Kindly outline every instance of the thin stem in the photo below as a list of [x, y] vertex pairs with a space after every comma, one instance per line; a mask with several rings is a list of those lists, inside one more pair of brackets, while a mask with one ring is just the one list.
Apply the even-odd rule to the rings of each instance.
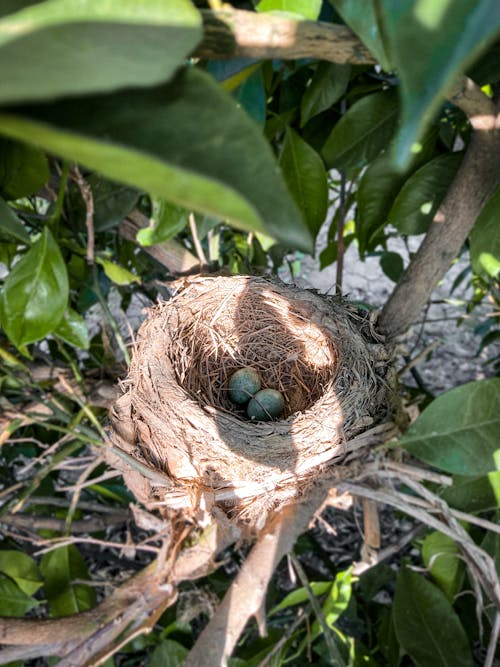
[[99, 285], [96, 265], [94, 263], [93, 268], [93, 290], [97, 297], [115, 337], [115, 339], [124, 357], [125, 363], [130, 367], [130, 357], [129, 353], [118, 326], [116, 320], [110, 310], [107, 302], [103, 295]]
[[52, 215], [49, 220], [49, 224], [52, 228], [53, 232], [57, 237], [59, 223], [64, 205], [64, 200], [70, 169], [70, 161], [63, 161], [57, 198]]

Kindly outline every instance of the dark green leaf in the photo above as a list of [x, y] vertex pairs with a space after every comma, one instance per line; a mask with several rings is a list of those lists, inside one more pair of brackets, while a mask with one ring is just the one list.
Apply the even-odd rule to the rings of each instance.
[[500, 28], [500, 3], [496, 0], [477, 0], [472, 3], [468, 0], [419, 1], [415, 0], [382, 0], [379, 5], [383, 24], [383, 30], [390, 52], [392, 63], [401, 80], [402, 112], [401, 125], [394, 149], [395, 164], [402, 169], [407, 165], [411, 157], [411, 147], [419, 138], [441, 104], [449, 87], [457, 77], [488, 44], [497, 35]]
[[324, 62], [319, 62], [310, 84], [303, 95], [301, 103], [301, 125], [304, 125], [314, 116], [329, 108], [339, 100], [345, 92], [350, 79], [350, 66]]
[[10, 550], [0, 551], [0, 572], [8, 575], [27, 596], [30, 596], [37, 592], [43, 583], [35, 561], [28, 555], [19, 551]]
[[499, 222], [500, 210], [500, 187], [488, 201], [482, 210], [472, 230], [470, 237], [470, 253], [473, 270], [478, 274], [486, 279], [499, 277], [500, 271], [500, 226]]
[[381, 267], [386, 276], [387, 276], [396, 283], [398, 281], [404, 270], [404, 261], [399, 253], [387, 251], [381, 255], [380, 262]]
[[95, 605], [95, 592], [93, 588], [79, 583], [73, 583], [75, 579], [83, 580], [88, 579], [87, 567], [83, 558], [74, 545], [67, 545], [44, 555], [40, 566], [45, 582], [44, 587], [50, 610], [52, 616], [57, 617], [69, 615], [90, 609]]
[[148, 86], [167, 80], [182, 63], [201, 37], [201, 22], [199, 14], [187, 0], [171, 0], [167, 3], [156, 0], [148, 0], [138, 3], [134, 0], [114, 0], [104, 3], [100, 0], [45, 0], [0, 20], [0, 64], [2, 71], [1, 102], [21, 102], [53, 98], [57, 96], [102, 91], [108, 91], [127, 86]]
[[137, 236], [137, 240], [141, 245], [146, 246], [154, 245], [163, 242], [172, 238], [184, 229], [188, 223], [189, 211], [181, 207], [173, 205], [163, 199], [155, 198], [152, 203], [152, 213], [149, 226], [138, 231]]
[[405, 567], [398, 575], [393, 611], [393, 619], [397, 637], [403, 649], [419, 667], [473, 667], [473, 661], [467, 635], [450, 603], [442, 591], [422, 576]]
[[388, 217], [388, 222], [396, 227], [401, 234], [411, 235], [424, 233], [427, 229], [444, 197], [457, 171], [463, 156], [461, 153], [453, 153], [437, 157], [419, 169], [408, 179], [395, 200]]
[[98, 174], [93, 174], [86, 180], [91, 187], [94, 206], [94, 227], [96, 231], [104, 231], [120, 223], [135, 207], [140, 194], [137, 190], [109, 180]]
[[303, 213], [310, 231], [315, 238], [326, 217], [328, 202], [328, 184], [324, 165], [320, 156], [289, 127], [287, 127], [280, 162], [284, 177], [290, 192]]
[[114, 180], [128, 184], [189, 209], [219, 217], [245, 230], [263, 231], [285, 241], [288, 246], [310, 250], [312, 246], [311, 236], [301, 215], [288, 193], [269, 146], [258, 127], [208, 75], [193, 68], [182, 72], [173, 83], [152, 89], [130, 91], [92, 98], [75, 99], [0, 114], [0, 132], [32, 140], [50, 151], [79, 162]]
[[401, 445], [418, 458], [445, 471], [466, 476], [476, 476], [486, 474], [499, 468], [495, 458], [498, 454], [498, 436], [500, 425], [500, 378], [493, 378], [469, 383], [446, 392], [434, 400], [413, 423], [401, 441]]
[[0, 321], [5, 332], [12, 342], [18, 347], [40, 340], [56, 329], [60, 322], [67, 305], [69, 290], [67, 270], [59, 248], [47, 226], [38, 241], [34, 243], [30, 249], [17, 263], [7, 277], [0, 296]]
[[257, 6], [257, 10], [262, 12], [271, 11], [287, 12], [287, 13], [300, 15], [301, 17], [312, 20], [316, 20], [320, 13], [322, 0], [260, 0]]
[[168, 639], [164, 639], [156, 647], [148, 663], [147, 662], [148, 667], [181, 667], [187, 655], [188, 650], [178, 642]]
[[47, 158], [41, 150], [23, 143], [6, 139], [0, 139], [0, 194], [6, 199], [15, 200], [36, 193], [48, 181], [50, 174]]
[[250, 74], [238, 88], [234, 96], [251, 118], [261, 126], [264, 126], [266, 117], [266, 94], [263, 76], [261, 67]]
[[472, 513], [488, 510], [496, 509], [500, 504], [500, 471], [491, 472], [486, 476], [471, 479], [470, 477], [457, 479], [455, 477], [453, 485], [448, 488], [443, 492], [442, 497], [450, 506], [460, 510]]
[[30, 238], [23, 224], [4, 200], [0, 196], [0, 240], [6, 239], [11, 241], [14, 240], [26, 244], [30, 244]]
[[438, 531], [434, 531], [427, 535], [422, 545], [422, 557], [426, 567], [429, 571], [431, 576], [450, 601], [453, 602], [455, 595], [459, 592], [464, 573], [464, 564], [460, 557], [460, 551], [457, 544], [449, 537]]
[[392, 69], [389, 55], [385, 41], [383, 32], [383, 28], [379, 24], [379, 3], [375, 0], [329, 0], [345, 21], [360, 38], [385, 70], [389, 71]]
[[382, 149], [386, 148], [391, 139], [396, 125], [398, 114], [397, 96], [395, 90], [391, 89], [363, 97], [354, 104], [342, 117], [334, 127], [323, 148], [322, 154], [328, 167], [340, 169], [364, 166], [376, 157]]
[[39, 602], [28, 595], [10, 578], [0, 573], [0, 616], [11, 617], [18, 617], [22, 616], [27, 612], [40, 604]]
[[80, 349], [89, 349], [89, 340], [87, 327], [82, 316], [71, 308], [68, 308], [64, 314], [60, 323], [54, 333], [63, 340], [71, 345]]

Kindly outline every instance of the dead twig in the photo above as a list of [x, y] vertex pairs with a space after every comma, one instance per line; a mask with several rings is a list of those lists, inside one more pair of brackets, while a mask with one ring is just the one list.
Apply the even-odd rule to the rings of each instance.
[[85, 220], [87, 229], [87, 243], [86, 260], [89, 265], [93, 265], [95, 256], [95, 243], [94, 220], [94, 202], [91, 188], [87, 181], [84, 179], [77, 165], [75, 165], [72, 171], [72, 176], [78, 186], [85, 205], [86, 212], [86, 216]]

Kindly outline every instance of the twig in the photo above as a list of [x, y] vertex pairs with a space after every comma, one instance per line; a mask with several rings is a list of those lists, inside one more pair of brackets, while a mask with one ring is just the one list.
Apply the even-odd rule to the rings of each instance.
[[78, 538], [70, 536], [69, 537], [53, 538], [49, 540], [40, 540], [37, 545], [49, 544], [50, 546], [37, 550], [35, 555], [41, 555], [55, 550], [61, 547], [73, 544], [79, 544], [83, 543], [92, 544], [108, 548], [113, 548], [121, 550], [129, 548], [133, 548], [133, 549], [157, 554], [160, 548], [151, 546], [134, 543], [125, 543], [115, 542], [88, 537], [80, 537]]
[[497, 651], [500, 634], [500, 614], [498, 611], [495, 616], [495, 619], [491, 633], [487, 654], [484, 665], [484, 667], [494, 667], [496, 650]]
[[398, 371], [399, 378], [407, 372], [419, 364], [422, 359], [435, 349], [441, 345], [441, 341], [436, 340], [424, 348], [421, 352], [414, 357], [408, 360], [404, 367]]
[[[7, 514], [0, 518], [0, 524], [6, 524], [22, 530], [26, 529], [37, 531], [42, 529], [63, 532], [66, 528], [66, 520], [52, 517], [41, 517], [29, 515], [11, 514]], [[131, 518], [129, 514], [124, 512], [117, 512], [114, 514], [109, 514], [88, 519], [72, 521], [71, 527], [72, 533], [89, 533], [101, 531], [111, 526], [122, 524]]]
[[397, 543], [389, 546], [379, 551], [370, 562], [361, 561], [357, 563], [354, 563], [352, 573], [357, 576], [360, 576], [368, 570], [382, 562], [394, 556], [403, 550], [405, 546], [415, 539], [425, 528], [422, 524], [418, 524], [404, 535], [403, 537], [399, 538]]
[[[336, 293], [338, 296], [342, 296], [343, 273], [344, 265], [345, 244], [344, 239], [344, 230], [346, 214], [346, 175], [344, 169], [340, 173], [340, 187], [338, 213], [337, 226], [337, 254], [336, 277]], [[346, 101], [344, 97], [341, 102], [341, 113], [344, 114], [346, 110]]]
[[266, 667], [271, 659], [280, 651], [283, 646], [299, 627], [308, 618], [308, 614], [301, 608], [299, 608], [295, 621], [289, 625], [280, 640], [276, 642], [271, 650], [262, 660], [256, 667]]
[[87, 230], [87, 242], [86, 259], [89, 266], [94, 265], [95, 232], [94, 231], [94, 202], [91, 188], [88, 183], [83, 177], [77, 165], [75, 165], [73, 169], [73, 173], [72, 175], [78, 186], [85, 205], [86, 215], [85, 219]]
[[189, 226], [193, 242], [196, 252], [197, 256], [202, 267], [208, 265], [207, 259], [200, 241], [197, 230], [195, 218], [193, 213], [189, 213]]

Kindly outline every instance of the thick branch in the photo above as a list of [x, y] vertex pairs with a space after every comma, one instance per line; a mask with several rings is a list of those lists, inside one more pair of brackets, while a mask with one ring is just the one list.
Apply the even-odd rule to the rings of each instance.
[[377, 61], [349, 28], [341, 25], [310, 21], [299, 21], [281, 16], [225, 8], [218, 12], [202, 11], [204, 27], [204, 38], [193, 55], [197, 57], [211, 59], [221, 59], [237, 57], [268, 59], [280, 58], [285, 59], [316, 58], [341, 64], [373, 64]]
[[379, 329], [389, 340], [405, 333], [416, 319], [420, 311], [430, 297], [432, 292], [462, 247], [487, 199], [491, 196], [500, 183], [500, 115], [479, 114], [471, 117], [471, 121], [476, 127], [459, 170], [418, 251], [382, 311], [379, 321]]
[[326, 499], [331, 485], [330, 481], [326, 484], [321, 484], [312, 492], [307, 501], [301, 504], [288, 506], [275, 516], [261, 534], [233, 583], [220, 604], [215, 614], [201, 634], [184, 663], [184, 667], [211, 667], [215, 665], [225, 666], [249, 618], [258, 615], [264, 601], [268, 584], [279, 562], [293, 547], [299, 535], [306, 530], [313, 516]]

